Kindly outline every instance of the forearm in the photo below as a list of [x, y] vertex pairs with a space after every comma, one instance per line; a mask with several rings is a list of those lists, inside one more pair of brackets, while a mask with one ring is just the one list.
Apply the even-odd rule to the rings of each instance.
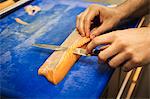
[[150, 9], [149, 7], [150, 5], [150, 1], [148, 0], [127, 0], [127, 1], [120, 5], [115, 8], [119, 11], [120, 11], [120, 15], [122, 19], [130, 18], [139, 17], [140, 17], [149, 13]]

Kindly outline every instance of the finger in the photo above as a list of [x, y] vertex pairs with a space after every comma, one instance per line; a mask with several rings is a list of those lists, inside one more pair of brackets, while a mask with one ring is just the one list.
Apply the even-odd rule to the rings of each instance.
[[[91, 32], [95, 31], [97, 28], [98, 27], [96, 27], [92, 29]], [[89, 38], [94, 39], [96, 37], [91, 38], [91, 37]]]
[[127, 72], [134, 68], [135, 67], [135, 63], [131, 60], [128, 61], [123, 65], [122, 70], [126, 72]]
[[121, 53], [120, 53], [115, 56], [109, 61], [109, 65], [113, 68], [115, 68], [119, 66], [123, 63], [130, 58], [130, 56], [123, 52]]
[[79, 29], [80, 23], [80, 18], [82, 14], [81, 12], [78, 16], [77, 14], [76, 21], [76, 27], [80, 35], [82, 35], [80, 31], [80, 27]]
[[103, 22], [95, 31], [91, 32], [90, 37], [91, 39], [94, 38], [94, 37], [99, 35], [109, 30], [113, 27], [112, 24], [113, 23], [107, 22]]
[[87, 52], [89, 52], [89, 53], [97, 46], [103, 44], [108, 44], [113, 42], [113, 34], [109, 33], [105, 34], [104, 34], [100, 36], [94, 38], [87, 46]]
[[89, 37], [90, 35], [90, 28], [91, 22], [94, 18], [96, 16], [94, 11], [92, 9], [90, 12], [89, 10], [84, 20], [84, 25], [85, 23], [84, 27], [84, 31], [86, 35], [86, 37]]
[[80, 15], [81, 14], [77, 15], [76, 20], [76, 29], [79, 30], [79, 23]]
[[87, 8], [81, 15], [79, 22], [79, 31], [81, 32], [81, 36], [86, 36], [85, 32], [84, 31], [84, 25], [85, 27], [84, 21], [86, 14], [87, 16], [88, 10]]
[[99, 53], [99, 58], [104, 61], [105, 61], [110, 58], [122, 51], [122, 47], [121, 47], [116, 43], [112, 43], [112, 45], [111, 45], [107, 48]]
[[107, 45], [105, 45], [101, 47], [100, 46], [100, 50], [103, 50], [109, 47], [111, 45], [109, 44]]

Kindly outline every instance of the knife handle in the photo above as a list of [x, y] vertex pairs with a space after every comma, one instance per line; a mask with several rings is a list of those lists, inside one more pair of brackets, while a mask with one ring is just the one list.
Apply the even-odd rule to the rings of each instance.
[[91, 55], [94, 56], [98, 56], [99, 53], [103, 50], [109, 47], [109, 45], [104, 45], [106, 46], [102, 46], [99, 50], [95, 49], [94, 48]]
[[99, 54], [101, 50], [93, 49], [92, 54], [90, 55], [94, 56], [98, 56], [98, 54]]

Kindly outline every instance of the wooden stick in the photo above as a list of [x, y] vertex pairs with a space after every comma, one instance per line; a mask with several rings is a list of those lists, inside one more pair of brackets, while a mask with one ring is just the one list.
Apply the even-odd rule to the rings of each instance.
[[139, 76], [142, 69], [142, 67], [138, 67], [135, 72], [134, 76], [133, 76], [131, 85], [130, 86], [129, 90], [127, 94], [127, 97], [125, 98], [130, 99], [131, 96], [133, 92], [137, 82]]
[[128, 81], [131, 75], [133, 70], [132, 70], [128, 72], [124, 80], [122, 85], [116, 98], [116, 99], [120, 99], [123, 92]]
[[[128, 72], [124, 80], [120, 89], [116, 98], [119, 99], [121, 98], [123, 92], [128, 81], [131, 75], [133, 70], [129, 71], [131, 72]], [[145, 19], [145, 17], [143, 17], [140, 22], [137, 28], [140, 28], [142, 25]], [[133, 88], [129, 90], [132, 90], [129, 92], [133, 92], [132, 89], [133, 91], [134, 90], [134, 86]], [[131, 94], [133, 93], [129, 93]], [[137, 78], [138, 78], [138, 77], [137, 76]], [[129, 94], [129, 96], [130, 96], [130, 95]]]

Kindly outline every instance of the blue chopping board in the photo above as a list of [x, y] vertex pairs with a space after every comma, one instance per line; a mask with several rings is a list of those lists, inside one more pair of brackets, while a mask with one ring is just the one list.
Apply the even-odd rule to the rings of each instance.
[[[85, 2], [78, 0], [79, 1], [68, 0], [70, 1], [62, 0], [36, 0], [31, 3], [33, 5], [37, 5], [41, 7], [42, 11], [38, 13], [34, 16], [30, 16], [25, 13], [24, 8], [19, 9], [16, 11], [1, 19], [0, 20], [0, 69], [1, 67], [0, 74], [0, 84], [1, 82], [0, 90], [2, 95], [10, 97], [27, 98], [42, 98], [46, 99], [57, 98], [98, 98], [103, 92], [114, 70], [110, 68], [107, 64], [103, 63], [98, 63], [98, 60], [96, 56], [91, 57], [81, 57], [75, 64], [71, 69], [64, 79], [57, 85], [53, 85], [52, 83], [48, 82], [46, 78], [38, 75], [38, 70], [45, 61], [52, 53], [53, 51], [49, 50], [41, 49], [33, 47], [31, 44], [36, 43], [40, 43], [60, 45], [68, 36], [75, 28], [76, 15], [83, 11], [90, 3]], [[136, 27], [139, 20], [135, 20], [124, 25], [119, 25], [118, 29], [132, 28]], [[19, 18], [29, 23], [31, 25], [26, 26], [15, 22], [14, 18]]]

